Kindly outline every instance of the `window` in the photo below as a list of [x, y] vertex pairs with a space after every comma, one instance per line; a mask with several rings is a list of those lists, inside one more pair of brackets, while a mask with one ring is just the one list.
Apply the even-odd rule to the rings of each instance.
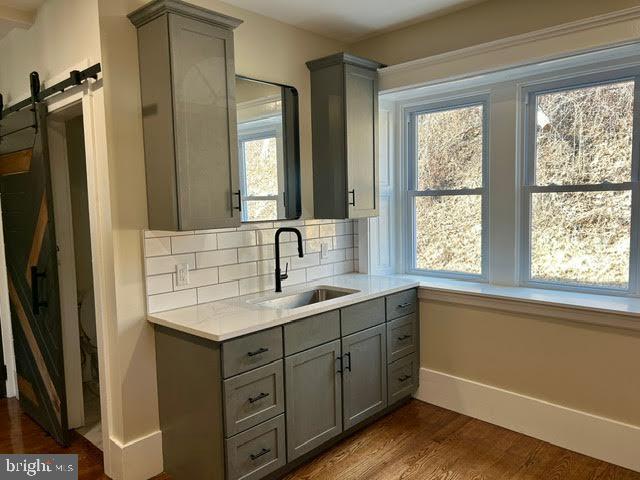
[[263, 131], [259, 133], [240, 135], [239, 144], [241, 188], [244, 193], [243, 200], [242, 221], [262, 221], [279, 219], [283, 214], [284, 206], [280, 193], [281, 189], [278, 184], [280, 180], [279, 174], [282, 170], [278, 165], [280, 156], [277, 131]]
[[411, 240], [409, 261], [410, 269], [416, 273], [426, 272], [451, 276], [480, 277], [484, 274], [485, 226], [483, 220], [485, 207], [487, 110], [486, 98], [475, 98], [456, 103], [430, 105], [411, 110], [408, 114], [409, 134], [409, 192]]
[[591, 84], [574, 80], [543, 86], [527, 91], [525, 143], [526, 147], [523, 189], [523, 271], [525, 283], [555, 284], [561, 287], [631, 291], [636, 289], [635, 257], [631, 245], [636, 245], [634, 219], [637, 209], [638, 152], [633, 149], [638, 142], [634, 120], [634, 105], [636, 101], [636, 79], [632, 78], [591, 79]]

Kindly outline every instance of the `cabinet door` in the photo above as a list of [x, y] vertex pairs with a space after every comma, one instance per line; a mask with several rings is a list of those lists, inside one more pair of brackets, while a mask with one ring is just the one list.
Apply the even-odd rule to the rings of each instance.
[[378, 179], [378, 153], [376, 133], [378, 119], [377, 110], [377, 72], [350, 65], [345, 66], [347, 162], [348, 184], [347, 200], [349, 207], [349, 218], [355, 218], [377, 216], [378, 201], [377, 197], [378, 193], [377, 183]]
[[343, 382], [344, 402], [343, 406], [344, 428], [346, 430], [385, 408], [387, 404], [386, 340], [386, 326], [383, 324], [343, 338], [342, 343], [344, 366]]
[[342, 432], [342, 417], [340, 363], [340, 341], [337, 340], [285, 358], [285, 366], [287, 445], [288, 462], [310, 451], [336, 435]]
[[174, 125], [179, 226], [183, 230], [236, 226], [240, 223], [239, 175], [238, 171], [233, 36], [231, 31], [192, 19], [171, 14], [169, 18], [174, 112]]

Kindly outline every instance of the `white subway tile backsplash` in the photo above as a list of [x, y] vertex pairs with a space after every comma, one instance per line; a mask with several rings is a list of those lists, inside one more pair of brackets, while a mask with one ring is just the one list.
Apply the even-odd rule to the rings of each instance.
[[144, 243], [144, 251], [145, 257], [150, 257], [166, 255], [171, 255], [171, 237], [162, 237], [160, 238], [145, 238]]
[[314, 267], [307, 268], [306, 273], [307, 271], [307, 276], [306, 281], [312, 281], [324, 277], [333, 276], [333, 264], [328, 264]]
[[238, 260], [237, 255], [237, 249], [228, 249], [226, 250], [216, 250], [196, 253], [196, 262], [197, 268], [202, 268], [225, 265], [237, 263]]
[[[233, 228], [181, 232], [149, 231], [144, 232], [144, 242], [148, 303], [149, 312], [154, 312], [225, 299], [251, 293], [273, 289], [275, 264], [274, 244], [276, 229], [282, 226], [294, 226], [302, 232], [304, 258], [298, 258], [297, 240], [294, 235], [288, 232], [281, 233], [281, 267], [284, 272], [285, 263], [289, 262], [289, 278], [282, 283], [284, 287], [320, 279], [331, 275], [352, 272], [357, 266], [357, 231], [353, 221], [314, 220], [252, 223]], [[189, 285], [176, 287], [176, 264], [189, 263], [190, 273]], [[327, 258], [319, 259], [322, 243], [327, 243], [329, 250]]]
[[197, 291], [197, 303], [203, 303], [215, 301], [238, 296], [239, 295], [238, 282], [234, 281], [235, 282], [230, 282], [198, 288]]
[[260, 246], [250, 247], [238, 248], [238, 262], [244, 262], [260, 260], [267, 259], [275, 257], [274, 245], [258, 245]]
[[172, 237], [171, 242], [172, 253], [177, 254], [189, 252], [195, 252], [211, 250], [217, 250], [217, 235], [214, 233], [209, 233], [207, 234], [201, 234], [184, 236]]
[[219, 268], [219, 278], [220, 282], [226, 282], [239, 279], [253, 276], [257, 275], [257, 266], [256, 262], [251, 262], [247, 263], [242, 263], [223, 266]]
[[297, 256], [290, 257], [290, 269], [299, 269], [319, 265], [320, 261], [320, 253], [307, 253], [302, 259]]
[[249, 230], [247, 231], [241, 231], [224, 233], [218, 234], [218, 248], [221, 249], [251, 246], [256, 244], [256, 230]]
[[166, 273], [172, 273], [176, 270], [176, 265], [185, 263], [189, 264], [190, 270], [195, 268], [195, 253], [190, 253], [188, 254], [163, 256], [146, 258], [146, 275], [154, 275]]
[[162, 275], [158, 275], [147, 277], [147, 295], [151, 295], [170, 292], [173, 291], [172, 274], [164, 274]]
[[190, 289], [177, 292], [173, 292], [155, 295], [150, 295], [148, 298], [148, 311], [151, 313], [179, 308], [187, 306], [195, 305], [197, 301], [196, 289]]
[[181, 290], [209, 285], [218, 283], [218, 268], [215, 267], [193, 270], [189, 272], [189, 281], [188, 285], [182, 286], [177, 286], [176, 280], [177, 276], [174, 272], [172, 276], [174, 290]]

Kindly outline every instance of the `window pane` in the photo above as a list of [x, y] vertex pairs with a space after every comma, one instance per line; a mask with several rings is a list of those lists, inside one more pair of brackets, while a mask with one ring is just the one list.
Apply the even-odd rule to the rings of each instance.
[[416, 267], [420, 269], [459, 272], [473, 274], [481, 274], [482, 199], [481, 195], [464, 195], [460, 196], [415, 197], [416, 251]]
[[245, 202], [246, 216], [245, 221], [256, 221], [277, 220], [277, 200], [249, 200]]
[[631, 193], [627, 191], [610, 192], [532, 193], [531, 234], [531, 278], [541, 280], [618, 287], [627, 287], [629, 272]]
[[483, 107], [479, 105], [417, 115], [416, 121], [417, 155], [417, 190], [438, 189], [482, 188], [483, 130]]
[[538, 95], [536, 115], [536, 169], [535, 180], [537, 185], [560, 184], [583, 184], [609, 182], [625, 182], [631, 180], [631, 164], [633, 117], [634, 81], [629, 81]]
[[276, 137], [269, 137], [269, 138], [245, 141], [243, 143], [244, 153], [245, 171], [247, 190], [244, 194], [247, 196], [259, 196], [278, 195], [277, 151]]

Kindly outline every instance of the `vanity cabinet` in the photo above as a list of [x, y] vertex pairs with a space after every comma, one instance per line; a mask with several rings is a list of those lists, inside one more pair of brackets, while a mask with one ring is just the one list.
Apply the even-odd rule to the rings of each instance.
[[385, 66], [377, 62], [345, 53], [341, 53], [308, 62], [307, 66], [311, 72], [312, 129], [315, 217], [338, 219], [378, 216], [378, 86], [377, 69]]
[[398, 406], [415, 392], [418, 385], [418, 323], [416, 290], [414, 289], [350, 305], [222, 342], [215, 342], [159, 325], [155, 328], [160, 418], [165, 471], [174, 479], [199, 479], [254, 480], [282, 475], [368, 422]]
[[149, 228], [161, 230], [189, 230], [239, 226], [241, 205], [237, 148], [233, 30], [242, 21], [176, 0], [156, 0], [129, 14], [130, 21], [137, 27], [147, 190]]

